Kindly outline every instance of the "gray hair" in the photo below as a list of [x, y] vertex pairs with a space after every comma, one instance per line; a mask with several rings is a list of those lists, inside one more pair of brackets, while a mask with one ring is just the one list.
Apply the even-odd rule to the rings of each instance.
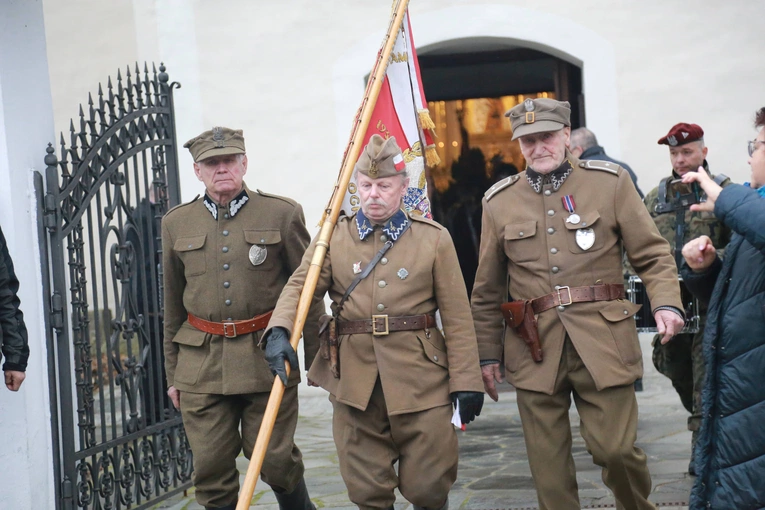
[[594, 133], [585, 127], [581, 127], [571, 131], [570, 142], [571, 147], [581, 147], [583, 151], [598, 145], [597, 139]]

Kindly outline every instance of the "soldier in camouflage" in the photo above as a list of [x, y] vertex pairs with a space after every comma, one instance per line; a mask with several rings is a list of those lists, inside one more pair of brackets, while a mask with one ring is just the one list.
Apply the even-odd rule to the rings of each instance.
[[[688, 420], [688, 429], [692, 431], [692, 452], [689, 473], [695, 475], [693, 453], [701, 420], [700, 395], [705, 373], [702, 346], [706, 309], [700, 309], [699, 331], [695, 333], [684, 333], [676, 335], [672, 341], [662, 345], [658, 340], [662, 335], [655, 335], [653, 342], [653, 362], [657, 370], [671, 380], [684, 406], [691, 414]], [[687, 208], [664, 213], [655, 212], [659, 201], [659, 186], [645, 195], [644, 202], [662, 236], [669, 242], [679, 270], [682, 260], [681, 251], [686, 242], [703, 235], [709, 236], [719, 254], [729, 241], [731, 233], [729, 229], [710, 212], [692, 212]], [[672, 178], [678, 179], [688, 172], [704, 170], [724, 188], [731, 180], [722, 174], [716, 177], [710, 173], [706, 159], [708, 149], [704, 144], [702, 128], [696, 124], [678, 123], [657, 143], [669, 146], [672, 169]]]

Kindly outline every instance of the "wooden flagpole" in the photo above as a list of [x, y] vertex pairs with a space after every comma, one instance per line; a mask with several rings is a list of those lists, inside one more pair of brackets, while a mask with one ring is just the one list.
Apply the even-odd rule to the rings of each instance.
[[[331, 238], [358, 155], [364, 144], [364, 138], [384, 79], [391, 53], [404, 19], [409, 0], [398, 0], [386, 37], [367, 86], [367, 90], [354, 124], [351, 139], [346, 149], [339, 176], [328, 205], [323, 216], [321, 228], [303, 289], [298, 302], [296, 317], [290, 340], [292, 347], [297, 350], [310, 306]], [[235, 510], [245, 510], [249, 508], [283, 396], [285, 388], [279, 377], [275, 377], [274, 382], [237, 505]], [[288, 362], [286, 368], [287, 376], [291, 372]]]

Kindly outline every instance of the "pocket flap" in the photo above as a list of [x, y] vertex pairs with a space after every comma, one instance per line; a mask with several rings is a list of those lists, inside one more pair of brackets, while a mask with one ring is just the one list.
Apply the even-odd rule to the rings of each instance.
[[537, 221], [536, 220], [519, 223], [509, 224], [505, 226], [505, 231], [504, 236], [505, 240], [518, 240], [532, 237], [536, 235]]
[[618, 300], [607, 303], [600, 311], [600, 314], [607, 320], [610, 322], [617, 322], [629, 318], [631, 318], [641, 309], [642, 305], [636, 304], [626, 300]]
[[184, 323], [173, 338], [172, 342], [179, 344], [197, 347], [201, 346], [205, 341], [207, 335], [206, 333], [195, 328], [187, 323]]
[[279, 243], [281, 241], [280, 230], [244, 230], [245, 241], [250, 244], [265, 245], [270, 245]]
[[426, 339], [420, 338], [419, 334], [417, 337], [423, 347], [426, 357], [432, 362], [444, 368], [448, 368], [448, 362], [446, 353], [436, 347]]
[[568, 222], [564, 222], [565, 226], [568, 230], [576, 230], [584, 228], [590, 228], [597, 222], [600, 217], [599, 212], [596, 210], [580, 215], [580, 223], [574, 224]]
[[196, 236], [179, 238], [174, 244], [174, 251], [179, 252], [183, 252], [195, 250], [202, 248], [204, 246], [206, 238], [206, 234]]

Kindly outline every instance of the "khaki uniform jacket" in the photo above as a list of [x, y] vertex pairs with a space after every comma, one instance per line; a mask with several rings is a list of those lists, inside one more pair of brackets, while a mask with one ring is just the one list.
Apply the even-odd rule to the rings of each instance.
[[[231, 218], [229, 207], [218, 207], [217, 221], [200, 198], [175, 207], [166, 214], [162, 222], [162, 236], [164, 275], [164, 345], [167, 382], [183, 392], [222, 394], [238, 394], [270, 391], [274, 378], [258, 345], [263, 331], [228, 338], [199, 331], [187, 322], [187, 312], [208, 321], [243, 320], [265, 313], [274, 308], [279, 295], [292, 272], [297, 268], [310, 240], [301, 206], [289, 199], [246, 189], [249, 199]], [[307, 331], [305, 338], [306, 361], [312, 359], [318, 349], [317, 332]], [[266, 249], [266, 259], [257, 267], [250, 262], [249, 252], [253, 244]], [[321, 303], [311, 308], [311, 316], [317, 319], [324, 312]], [[299, 371], [292, 371], [289, 386], [299, 383]]]
[[[477, 347], [466, 291], [451, 236], [440, 224], [414, 215], [412, 225], [393, 245], [369, 275], [353, 290], [340, 315], [340, 320], [371, 319], [371, 315], [386, 314], [390, 317], [433, 313], [439, 308], [446, 337], [438, 329], [392, 332], [386, 336], [359, 334], [339, 336], [340, 379], [333, 378], [326, 360], [318, 355], [307, 376], [328, 391], [341, 403], [365, 410], [379, 374], [389, 415], [415, 412], [450, 403], [450, 393], [457, 391], [483, 391]], [[361, 241], [354, 217], [341, 217], [333, 233], [315, 293], [315, 297], [322, 297], [328, 292], [333, 303], [338, 303], [355, 277], [354, 264], [358, 262], [363, 270], [388, 239], [378, 228]], [[280, 298], [268, 328], [280, 326], [292, 331], [298, 300], [315, 247], [315, 239], [300, 267], [293, 275]]]
[[[552, 184], [543, 185], [541, 193], [536, 193], [526, 180], [526, 171], [500, 182], [487, 192], [484, 202], [480, 258], [472, 300], [472, 307], [481, 360], [504, 359], [508, 381], [518, 388], [552, 394], [566, 333], [600, 389], [631, 383], [642, 374], [642, 358], [633, 316], [640, 307], [625, 300], [571, 304], [562, 310], [553, 308], [538, 315], [539, 331], [544, 358], [541, 363], [534, 362], [522, 338], [504, 325], [499, 306], [511, 296], [515, 299], [531, 299], [553, 292], [557, 286], [587, 286], [599, 283], [623, 283], [622, 264], [622, 244], [631, 263], [643, 280], [653, 307], [672, 306], [682, 310], [676, 269], [666, 241], [661, 237], [635, 189], [627, 172], [613, 163], [594, 161], [582, 162], [567, 154], [574, 169], [556, 192]], [[573, 195], [581, 222], [575, 225], [564, 221], [569, 215], [560, 199], [566, 195]], [[594, 229], [594, 245], [585, 251], [576, 244], [576, 230], [584, 227]]]

